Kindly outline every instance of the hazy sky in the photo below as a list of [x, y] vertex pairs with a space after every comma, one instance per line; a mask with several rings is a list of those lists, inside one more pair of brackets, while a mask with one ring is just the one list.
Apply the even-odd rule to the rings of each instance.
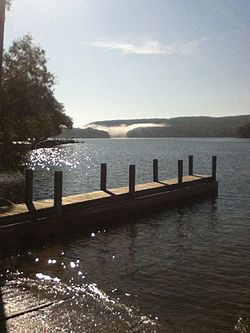
[[36, 42], [46, 50], [49, 61], [48, 66], [50, 71], [56, 74], [59, 84], [56, 88], [56, 97], [65, 105], [66, 111], [74, 120], [74, 125], [79, 127], [96, 120], [133, 118], [170, 117], [190, 115], [203, 115], [218, 116], [244, 114], [250, 114], [250, 0], [13, 0], [11, 11], [7, 13], [5, 31], [5, 43], [6, 47], [16, 38], [28, 33], [32, 34]]

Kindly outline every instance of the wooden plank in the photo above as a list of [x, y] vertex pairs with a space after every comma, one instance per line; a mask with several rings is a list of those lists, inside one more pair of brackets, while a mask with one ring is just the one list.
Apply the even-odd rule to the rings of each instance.
[[25, 172], [25, 202], [28, 206], [32, 206], [33, 198], [33, 170], [31, 169], [26, 169]]
[[189, 155], [189, 162], [188, 171], [189, 169], [188, 173], [189, 171], [189, 175], [193, 175], [193, 155]]
[[102, 163], [101, 166], [100, 184], [100, 188], [101, 190], [106, 191], [107, 189], [107, 165], [106, 163]]
[[183, 181], [183, 160], [178, 160], [178, 184], [181, 185], [182, 185]]
[[154, 182], [158, 182], [159, 181], [158, 174], [158, 159], [154, 159], [153, 162], [153, 180]]
[[55, 171], [54, 178], [54, 207], [55, 211], [57, 214], [61, 213], [62, 209], [62, 189], [63, 175], [62, 171]]
[[135, 191], [135, 185], [136, 179], [135, 181], [136, 176], [136, 172], [135, 165], [130, 165], [129, 168], [129, 191], [130, 195], [133, 195]]

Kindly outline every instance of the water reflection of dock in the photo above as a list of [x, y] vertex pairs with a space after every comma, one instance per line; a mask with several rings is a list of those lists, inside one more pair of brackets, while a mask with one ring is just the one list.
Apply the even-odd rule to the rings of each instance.
[[114, 223], [117, 225], [122, 220], [140, 214], [146, 214], [160, 208], [170, 208], [176, 205], [186, 203], [206, 195], [216, 195], [218, 190], [218, 184], [216, 180], [216, 156], [212, 157], [212, 175], [199, 175], [193, 173], [193, 156], [189, 156], [188, 175], [183, 176], [183, 161], [179, 159], [177, 178], [160, 181], [158, 178], [158, 160], [153, 160], [153, 182], [142, 184], [136, 184], [136, 172], [135, 165], [130, 165], [128, 186], [119, 188], [111, 189], [107, 189], [107, 164], [101, 164], [100, 191], [64, 197], [62, 196], [63, 180], [63, 175], [61, 171], [55, 172], [54, 185], [54, 198], [36, 201], [33, 201], [33, 170], [26, 170], [25, 195], [25, 203], [12, 206], [8, 211], [0, 213], [0, 248], [4, 249], [30, 243], [32, 241], [43, 241], [50, 237], [76, 229], [91, 226]]

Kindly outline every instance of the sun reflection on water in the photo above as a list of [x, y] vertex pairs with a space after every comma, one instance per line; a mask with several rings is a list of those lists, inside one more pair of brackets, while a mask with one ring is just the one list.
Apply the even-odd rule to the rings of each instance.
[[67, 147], [67, 149], [64, 147], [56, 147], [54, 148], [42, 148], [34, 150], [30, 156], [29, 166], [38, 170], [52, 170], [56, 168], [61, 167], [71, 170], [77, 167], [80, 163], [78, 159], [79, 155], [78, 150], [72, 147]]

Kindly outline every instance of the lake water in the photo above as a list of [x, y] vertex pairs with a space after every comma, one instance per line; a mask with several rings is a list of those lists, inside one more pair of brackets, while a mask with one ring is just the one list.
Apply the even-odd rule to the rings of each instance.
[[182, 208], [162, 211], [143, 218], [131, 220], [118, 227], [91, 231], [87, 234], [75, 234], [39, 249], [17, 255], [1, 261], [2, 285], [3, 298], [9, 300], [4, 308], [8, 315], [21, 311], [23, 307], [30, 309], [38, 304], [46, 304], [43, 309], [8, 320], [8, 332], [166, 332], [185, 333], [250, 332], [250, 139], [170, 139], [138, 139], [86, 140], [82, 143], [49, 149], [35, 150], [30, 156], [30, 165], [35, 171], [35, 198], [51, 197], [53, 193], [53, 170], [64, 170], [64, 195], [86, 192], [99, 189], [100, 162], [108, 162], [108, 184], [109, 188], [127, 185], [129, 164], [136, 164], [137, 183], [152, 180], [152, 159], [159, 158], [160, 179], [175, 177], [177, 173], [177, 159], [183, 159], [186, 172], [188, 155], [194, 155], [194, 173], [210, 174], [212, 154], [218, 156], [219, 197], [215, 200], [209, 199]]

